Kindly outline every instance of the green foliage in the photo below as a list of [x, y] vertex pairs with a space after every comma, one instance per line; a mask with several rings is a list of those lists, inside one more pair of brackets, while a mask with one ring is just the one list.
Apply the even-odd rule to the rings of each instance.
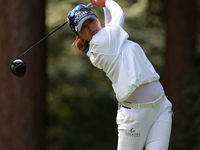
[[[76, 150], [84, 148], [86, 150], [99, 149], [99, 150], [106, 147], [108, 149], [115, 149], [116, 144], [112, 144], [117, 142], [117, 135], [115, 121], [115, 114], [117, 107], [116, 101], [114, 99], [113, 94], [110, 89], [110, 87], [104, 79], [105, 77], [97, 70], [92, 70], [90, 71], [86, 70], [86, 73], [79, 74], [71, 76], [66, 72], [62, 71], [56, 72], [60, 74], [54, 75], [60, 77], [60, 79], [54, 79], [50, 77], [50, 85], [52, 85], [49, 90], [48, 96], [50, 104], [49, 105], [49, 117], [48, 140], [48, 149], [57, 149], [62, 150], [67, 149], [72, 149]], [[102, 81], [98, 84], [97, 80]], [[97, 77], [93, 75], [97, 73]]]
[[[199, 76], [200, 72], [200, 68], [198, 64], [198, 67], [194, 69], [185, 76], [184, 80], [180, 85], [180, 89], [183, 95], [181, 104], [176, 104], [175, 107], [181, 107], [181, 109], [183, 113], [175, 115], [176, 121], [176, 126], [174, 126], [172, 134], [171, 144], [171, 148], [174, 149], [183, 149], [198, 150], [200, 146], [200, 127], [199, 129], [200, 123], [200, 110], [199, 112], [200, 104], [200, 80]], [[187, 141], [188, 142], [183, 142], [183, 141]]]

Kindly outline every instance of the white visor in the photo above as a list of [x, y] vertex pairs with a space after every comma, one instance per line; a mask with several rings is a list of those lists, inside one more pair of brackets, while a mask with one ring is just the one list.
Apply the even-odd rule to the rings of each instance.
[[93, 18], [97, 18], [96, 15], [88, 15], [86, 16], [80, 20], [77, 26], [77, 28], [75, 28], [76, 32], [80, 32], [81, 30], [82, 25], [84, 22], [85, 21], [88, 19]]

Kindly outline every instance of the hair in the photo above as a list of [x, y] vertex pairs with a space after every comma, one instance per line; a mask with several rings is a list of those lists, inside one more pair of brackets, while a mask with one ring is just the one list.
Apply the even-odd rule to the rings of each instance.
[[76, 34], [76, 38], [72, 45], [75, 45], [79, 51], [83, 51], [83, 50], [86, 46], [88, 43], [88, 42], [82, 39], [81, 38], [78, 34]]

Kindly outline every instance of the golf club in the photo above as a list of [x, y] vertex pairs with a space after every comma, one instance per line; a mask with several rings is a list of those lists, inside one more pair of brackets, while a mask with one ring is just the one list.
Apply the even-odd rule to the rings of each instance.
[[[27, 50], [16, 59], [12, 61], [11, 66], [10, 64], [10, 68], [12, 72], [12, 73], [18, 77], [23, 77], [25, 75], [26, 71], [26, 65], [25, 61], [20, 58], [22, 57], [35, 47], [51, 35], [62, 27], [69, 22], [67, 21], [65, 22], [54, 30], [39, 41]], [[94, 3], [89, 3], [86, 7], [86, 8], [90, 8], [93, 4]]]

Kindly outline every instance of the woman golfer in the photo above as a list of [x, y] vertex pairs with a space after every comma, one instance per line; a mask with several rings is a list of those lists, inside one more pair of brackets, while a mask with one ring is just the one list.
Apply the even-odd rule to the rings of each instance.
[[83, 51], [90, 59], [92, 64], [105, 72], [107, 76], [112, 82], [112, 86], [120, 105], [117, 114], [118, 136], [118, 150], [143, 150], [144, 146], [148, 150], [167, 150], [168, 148], [171, 130], [172, 117], [172, 105], [166, 97], [164, 93], [163, 88], [159, 81], [159, 76], [139, 45], [136, 43], [128, 40], [128, 35], [122, 28], [124, 22], [125, 16], [119, 5], [114, 0], [90, 0], [94, 5], [93, 7], [103, 8], [105, 16], [105, 27], [102, 29], [99, 18], [93, 13], [94, 12], [83, 5], [76, 6], [68, 15], [68, 19], [70, 27], [76, 35], [76, 39], [73, 44], [81, 51]]

